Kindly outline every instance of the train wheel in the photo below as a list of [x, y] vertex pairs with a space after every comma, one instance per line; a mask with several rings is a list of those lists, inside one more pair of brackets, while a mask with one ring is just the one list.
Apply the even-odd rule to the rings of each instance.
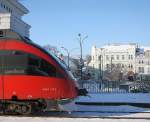
[[6, 113], [7, 114], [15, 114], [28, 115], [32, 113], [32, 106], [30, 104], [24, 105], [14, 104], [10, 104], [7, 106]]
[[14, 111], [16, 107], [16, 105], [14, 104], [9, 104], [7, 107], [7, 111]]
[[28, 115], [32, 113], [32, 106], [30, 105], [23, 105], [21, 106], [21, 110], [20, 114], [24, 115]]
[[19, 105], [15, 105], [15, 109], [14, 110], [15, 112], [20, 114], [21, 112], [21, 106]]

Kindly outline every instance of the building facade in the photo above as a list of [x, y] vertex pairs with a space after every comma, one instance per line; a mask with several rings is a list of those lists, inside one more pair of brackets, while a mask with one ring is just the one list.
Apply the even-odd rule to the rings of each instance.
[[140, 50], [141, 50], [137, 44], [133, 43], [131, 44], [109, 44], [100, 48], [96, 48], [96, 46], [93, 46], [91, 51], [91, 55], [92, 59], [89, 65], [91, 67], [94, 69], [94, 77], [95, 79], [99, 79], [103, 76], [103, 72], [107, 70], [113, 70], [114, 65], [115, 66], [120, 68], [121, 72], [122, 73], [126, 74], [129, 72], [131, 72], [139, 74], [150, 74], [149, 60], [150, 58], [150, 51], [146, 50], [148, 51], [140, 52]]
[[[29, 13], [29, 10], [22, 5], [18, 0], [0, 0], [0, 30], [11, 30], [19, 34], [24, 37], [29, 37], [29, 33], [30, 25], [29, 25], [22, 20], [22, 18], [24, 15]], [[0, 34], [2, 36], [3, 31], [1, 31]]]
[[150, 73], [150, 50], [145, 50], [145, 51], [139, 54], [137, 54], [136, 59], [136, 72], [140, 75], [149, 75]]

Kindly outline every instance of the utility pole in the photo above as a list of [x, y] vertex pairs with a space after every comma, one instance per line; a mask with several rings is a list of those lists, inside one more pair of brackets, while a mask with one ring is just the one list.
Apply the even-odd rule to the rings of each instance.
[[78, 38], [80, 46], [80, 76], [82, 81], [83, 77], [82, 79], [83, 72], [82, 69], [84, 64], [83, 63], [83, 41], [87, 38], [89, 37], [87, 36], [86, 36], [82, 38], [82, 36], [79, 32], [78, 37], [80, 38]]

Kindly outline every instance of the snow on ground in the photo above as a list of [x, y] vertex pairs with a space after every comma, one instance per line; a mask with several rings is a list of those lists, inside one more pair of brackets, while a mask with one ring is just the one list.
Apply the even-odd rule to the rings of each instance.
[[[132, 94], [128, 93], [118, 94], [107, 93], [104, 93], [100, 94], [90, 94], [91, 97], [80, 97], [73, 102], [69, 104], [61, 106], [62, 109], [69, 111], [81, 111], [79, 112], [73, 112], [65, 116], [70, 117], [70, 118], [60, 118], [56, 116], [46, 117], [10, 117], [12, 116], [6, 117], [0, 116], [0, 122], [24, 122], [88, 122], [112, 122], [150, 122], [150, 120], [144, 119], [138, 119], [138, 118], [142, 117], [143, 118], [150, 118], [150, 108], [144, 108], [131, 106], [127, 105], [115, 106], [94, 106], [80, 105], [76, 105], [75, 102], [121, 102], [140, 103], [150, 103], [150, 94], [144, 93], [145, 94], [140, 93]], [[123, 117], [122, 119], [111, 119], [93, 118], [89, 118], [91, 117]], [[137, 118], [135, 119], [124, 119], [124, 117], [133, 118], [132, 117]], [[71, 118], [72, 117], [77, 117], [86, 117], [88, 118]], [[130, 113], [132, 112], [143, 112], [141, 113]], [[90, 111], [88, 112], [85, 111]]]
[[61, 106], [62, 110], [69, 111], [81, 111], [85, 112], [88, 111], [92, 111], [96, 112], [94, 111], [103, 112], [118, 112], [116, 113], [121, 112], [150, 112], [150, 108], [148, 108], [136, 107], [127, 105], [113, 106], [99, 106], [89, 105], [91, 106], [85, 105], [77, 105], [73, 102], [71, 103], [70, 103], [66, 105]]
[[115, 106], [92, 106], [80, 105], [76, 105], [77, 109], [77, 110], [85, 112], [83, 111], [92, 111], [107, 112], [150, 112], [150, 108], [144, 108], [131, 106], [127, 105]]
[[75, 101], [80, 102], [117, 102], [132, 103], [150, 103], [150, 93], [97, 93], [95, 94], [89, 94], [90, 97], [84, 97], [86, 96], [80, 97]]
[[[75, 102], [116, 102], [133, 103], [150, 103], [150, 94], [146, 93], [137, 93], [133, 94], [129, 93], [104, 93], [100, 94], [100, 93], [98, 94], [89, 94], [90, 97], [86, 96], [83, 96], [76, 99]], [[73, 102], [63, 106], [63, 110], [74, 111], [93, 111], [112, 112], [150, 112], [150, 108], [144, 108], [132, 106], [127, 105], [113, 106], [97, 106], [77, 105]]]
[[106, 119], [92, 118], [93, 119], [85, 118], [76, 118], [78, 119], [72, 118], [43, 118], [35, 117], [37, 118], [27, 117], [0, 117], [0, 122], [111, 122], [109, 121], [114, 122], [142, 122], [140, 121], [145, 122], [149, 122], [150, 120], [144, 120], [138, 119], [140, 120], [136, 119], [133, 120], [129, 119], [131, 120], [125, 119]]

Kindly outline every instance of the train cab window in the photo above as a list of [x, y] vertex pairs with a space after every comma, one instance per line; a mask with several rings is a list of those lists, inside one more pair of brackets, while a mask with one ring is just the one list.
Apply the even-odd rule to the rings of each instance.
[[47, 76], [52, 77], [59, 77], [61, 78], [62, 76], [60, 72], [59, 74], [59, 71], [51, 64], [45, 60], [33, 55], [29, 55], [28, 60], [28, 67], [29, 65], [28, 72], [31, 76], [32, 75]]
[[40, 65], [40, 63], [41, 59], [35, 56], [31, 55], [29, 55], [28, 58], [28, 65], [31, 66], [39, 67]]
[[50, 76], [56, 76], [56, 68], [55, 67], [44, 60], [41, 60], [40, 69], [41, 70], [46, 73]]

